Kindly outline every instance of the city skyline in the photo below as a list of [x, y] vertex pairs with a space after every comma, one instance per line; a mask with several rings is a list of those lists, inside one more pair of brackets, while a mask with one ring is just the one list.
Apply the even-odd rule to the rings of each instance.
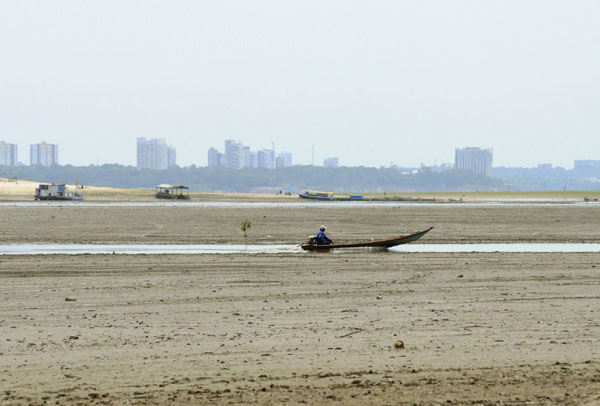
[[[385, 161], [377, 162], [371, 165], [357, 164], [349, 164], [344, 156], [340, 155], [337, 158], [344, 158], [344, 166], [359, 166], [378, 167], [392, 165], [404, 167], [418, 167], [423, 164], [426, 166], [436, 166], [443, 163], [454, 163], [455, 159], [455, 149], [460, 147], [454, 146], [446, 153], [444, 159], [431, 156], [414, 157], [408, 162], [419, 162], [415, 164], [403, 163], [396, 159]], [[76, 166], [83, 166], [100, 164], [118, 164], [128, 166], [137, 166], [137, 159], [135, 154], [128, 154], [128, 159], [121, 161], [115, 161], [97, 156], [87, 158], [86, 154], [84, 158], [70, 161], [64, 155], [70, 156], [61, 149], [61, 161], [65, 164], [70, 164]], [[568, 169], [574, 168], [574, 161], [584, 161], [589, 160], [594, 161], [600, 159], [600, 151], [597, 155], [588, 153], [581, 156], [576, 156], [570, 162], [562, 160], [565, 164], [557, 163], [543, 157], [538, 161], [533, 161], [527, 165], [503, 165], [502, 162], [507, 160], [500, 157], [496, 166], [513, 167], [535, 167], [541, 164], [549, 163], [556, 167], [562, 167]], [[206, 156], [206, 151], [214, 146], [210, 145], [204, 152], [200, 151], [196, 154], [198, 158], [196, 161], [181, 163], [178, 155], [178, 166], [209, 166]], [[329, 152], [315, 153], [315, 166], [321, 166], [318, 164], [333, 155]], [[294, 165], [311, 165], [312, 159], [310, 155], [301, 162], [297, 162], [297, 153], [293, 152], [294, 158]], [[0, 140], [0, 141], [18, 146], [25, 143], [16, 142], [9, 137]], [[29, 164], [23, 159], [22, 152], [25, 149], [19, 149], [20, 152], [18, 162], [27, 165]], [[145, 138], [143, 137], [138, 137], [133, 139], [135, 150], [135, 145], [137, 138]], [[65, 143], [66, 151], [70, 150], [69, 145]], [[36, 143], [27, 143], [27, 147]], [[318, 145], [314, 150], [319, 151]], [[181, 148], [189, 152], [189, 150]], [[270, 148], [262, 148], [266, 150]], [[492, 149], [496, 150], [495, 146]]]
[[[382, 162], [378, 165], [369, 166], [374, 168], [387, 167], [419, 168], [424, 165], [430, 167], [440, 167], [444, 165], [449, 165], [457, 169], [457, 150], [479, 149], [492, 153], [493, 148], [469, 147], [454, 147], [452, 150], [454, 158], [446, 162], [438, 162], [437, 159], [432, 164], [424, 164], [427, 159], [420, 160], [420, 164], [412, 166], [401, 162], [392, 161], [387, 163]], [[56, 147], [52, 152], [58, 163], [58, 145], [44, 141], [29, 145], [29, 154], [30, 158], [28, 163], [18, 156], [19, 144], [5, 140], [0, 139], [0, 154], [5, 154], [0, 158], [0, 162], [6, 162], [9, 155], [8, 146], [13, 145], [15, 146], [14, 156], [12, 158], [16, 165], [31, 165], [31, 161], [32, 153], [31, 148], [35, 145], [47, 145]], [[582, 167], [587, 164], [594, 166], [600, 162], [600, 159], [574, 159], [571, 165], [563, 166], [552, 163], [544, 160], [537, 162], [530, 166], [514, 166], [514, 168], [533, 168], [542, 166], [559, 167], [570, 169], [576, 168], [578, 164]], [[177, 163], [176, 152], [176, 147], [171, 144], [165, 145], [167, 153], [166, 157], [167, 167], [174, 166], [186, 167], [194, 165], [198, 167], [207, 166], [211, 166], [207, 158], [204, 165], [197, 162], [193, 162], [187, 165]], [[321, 160], [322, 164], [316, 159], [315, 166], [367, 166], [365, 165], [349, 165], [344, 162], [343, 165], [339, 164], [340, 157], [329, 154], [324, 154], [325, 158]], [[101, 164], [115, 164], [127, 166], [148, 167], [147, 165], [140, 166], [137, 151], [137, 147], [134, 154], [135, 160], [134, 165], [121, 162], [92, 162], [86, 165], [75, 165], [74, 163], [61, 161], [61, 165], [83, 166]], [[288, 151], [281, 151], [274, 156], [275, 167], [279, 167], [276, 162], [279, 158], [286, 159], [280, 155], [289, 155], [289, 163], [295, 154]], [[311, 165], [311, 163], [300, 163], [296, 162], [294, 157], [293, 165]], [[152, 140], [165, 142], [166, 138], [159, 138], [155, 139], [147, 139], [148, 141]], [[209, 154], [213, 150], [218, 153], [218, 149], [211, 146], [208, 150]], [[242, 141], [237, 141], [249, 151], [251, 147], [243, 145]], [[146, 139], [143, 137], [136, 138], [136, 146], [139, 139]], [[286, 164], [281, 166], [290, 166], [287, 160]], [[494, 165], [494, 167], [502, 167], [502, 165]], [[492, 161], [490, 157], [489, 168]], [[221, 153], [224, 159], [225, 153]], [[225, 166], [224, 162], [223, 165], [214, 165], [217, 166]], [[261, 151], [268, 151], [267, 148]], [[204, 156], [207, 155], [205, 150]]]
[[292, 153], [285, 151], [276, 154], [274, 143], [271, 149], [251, 150], [250, 146], [244, 145], [242, 141], [229, 139], [224, 140], [224, 149], [223, 153], [214, 147], [208, 149], [207, 157], [208, 167], [221, 167], [234, 169], [251, 168], [262, 168], [273, 169], [281, 167], [292, 166], [293, 162]]
[[0, 68], [0, 119], [3, 138], [22, 147], [37, 142], [39, 138], [61, 145], [61, 161], [79, 165], [110, 163], [137, 164], [130, 151], [137, 137], [166, 138], [179, 147], [179, 165], [207, 165], [205, 151], [227, 138], [244, 140], [258, 149], [269, 148], [272, 142], [293, 152], [297, 164], [311, 164], [313, 144], [317, 163], [332, 155], [342, 157], [345, 165], [379, 166], [391, 162], [412, 167], [452, 161], [455, 146], [488, 145], [495, 149], [495, 165], [530, 167], [541, 161], [572, 168], [573, 161], [600, 158], [599, 78], [600, 58], [596, 52], [600, 29], [597, 19], [600, 2], [581, 0], [576, 7], [561, 1], [491, 2], [391, 2], [375, 5], [337, 0], [329, 2], [273, 3], [261, 0], [246, 3], [158, 2], [149, 7], [137, 2], [36, 2], [5, 2], [0, 13], [0, 50], [4, 58]]
[[[45, 141], [29, 145], [29, 165], [53, 166], [59, 164], [58, 157], [58, 153], [59, 149], [57, 144], [48, 143]], [[3, 140], [0, 140], [0, 166], [15, 166], [28, 165], [19, 160], [18, 151], [18, 144], [7, 142]]]
[[136, 140], [136, 167], [142, 169], [148, 169], [161, 170], [176, 166], [176, 149], [171, 145], [167, 145], [165, 138], [156, 138], [148, 139], [144, 137], [138, 137]]

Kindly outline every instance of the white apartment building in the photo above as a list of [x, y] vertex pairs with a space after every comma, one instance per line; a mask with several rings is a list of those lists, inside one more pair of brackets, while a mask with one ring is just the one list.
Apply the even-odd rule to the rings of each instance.
[[168, 156], [167, 163], [167, 167], [175, 167], [176, 165], [176, 149], [170, 146], [169, 146], [167, 150]]
[[240, 169], [244, 167], [243, 144], [239, 141], [229, 139], [225, 141], [225, 146], [224, 159], [225, 161], [224, 166], [227, 168]]
[[275, 169], [275, 154], [273, 150], [263, 149], [265, 150], [258, 151], [257, 154], [257, 166], [260, 168]]
[[242, 151], [242, 156], [243, 162], [242, 167], [247, 168], [253, 167], [252, 166], [252, 153], [249, 146], [243, 146]]
[[220, 167], [224, 166], [224, 154], [220, 153], [216, 148], [212, 147], [208, 150], [208, 167]]
[[466, 148], [459, 148], [455, 149], [455, 169], [460, 170], [469, 170], [479, 175], [488, 176], [489, 177], [493, 159], [493, 149], [484, 149], [477, 147], [468, 147]]
[[292, 155], [290, 152], [282, 152], [278, 154], [278, 158], [281, 158], [281, 166], [286, 167], [293, 166]]
[[258, 153], [254, 151], [251, 151], [250, 154], [250, 159], [249, 166], [246, 166], [252, 168], [257, 168], [258, 166]]
[[241, 141], [237, 141], [229, 139], [225, 141], [225, 151], [223, 155], [216, 149], [212, 146], [208, 151], [208, 167], [214, 167], [223, 166], [229, 168], [237, 169], [246, 168], [261, 168], [274, 169], [277, 167], [288, 166], [292, 166], [292, 154], [287, 152], [282, 152], [276, 158], [274, 149], [265, 149], [257, 151], [253, 151], [247, 146], [243, 145]]
[[162, 170], [176, 165], [176, 149], [166, 144], [166, 140], [163, 138], [148, 139], [141, 137], [137, 139], [137, 167], [142, 168], [158, 170]]
[[8, 143], [4, 141], [0, 141], [0, 166], [16, 166], [18, 163], [18, 149], [16, 144]]
[[49, 166], [58, 165], [58, 145], [54, 144], [50, 144], [45, 142], [30, 145], [30, 164], [33, 165]]

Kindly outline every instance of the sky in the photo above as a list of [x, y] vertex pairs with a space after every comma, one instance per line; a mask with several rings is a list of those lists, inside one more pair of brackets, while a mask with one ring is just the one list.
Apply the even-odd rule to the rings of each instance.
[[19, 144], [19, 160], [29, 164], [29, 144], [45, 141], [59, 144], [59, 163], [78, 165], [113, 163], [136, 165], [136, 137], [164, 138], [177, 149], [178, 165], [207, 165], [207, 148], [214, 147], [222, 151], [225, 139], [237, 139], [254, 149], [270, 148], [293, 153], [294, 164], [311, 164], [314, 145], [315, 165], [334, 155], [346, 166], [416, 166], [454, 161], [454, 148], [467, 146], [494, 148], [494, 166], [534, 166], [540, 162], [571, 168], [575, 159], [600, 159], [600, 1], [519, 0], [359, 1], [348, 0], [254, 1], [148, 0], [50, 1], [0, 0], [0, 140]]

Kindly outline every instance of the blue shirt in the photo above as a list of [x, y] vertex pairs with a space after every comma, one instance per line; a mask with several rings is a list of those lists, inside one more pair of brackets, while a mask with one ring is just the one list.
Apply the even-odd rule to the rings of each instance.
[[327, 244], [331, 243], [331, 241], [326, 235], [324, 231], [320, 230], [317, 234], [316, 236], [316, 240], [317, 244], [321, 245], [322, 244]]

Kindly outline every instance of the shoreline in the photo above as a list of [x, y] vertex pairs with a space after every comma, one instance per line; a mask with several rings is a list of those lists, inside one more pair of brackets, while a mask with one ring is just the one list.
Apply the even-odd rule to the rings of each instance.
[[[432, 204], [455, 203], [523, 203], [566, 203], [583, 202], [587, 198], [592, 202], [600, 200], [600, 191], [596, 190], [588, 191], [543, 191], [479, 192], [418, 192], [356, 193], [361, 194], [366, 198], [379, 199], [396, 197], [409, 200], [403, 201], [391, 201], [391, 203], [428, 203]], [[290, 196], [257, 193], [199, 192], [190, 192], [191, 201], [206, 202], [226, 202], [230, 201], [251, 202], [290, 202], [309, 201], [318, 204], [326, 204], [330, 202], [305, 199], [301, 199], [296, 192]], [[86, 201], [95, 202], [141, 202], [156, 201], [153, 189], [128, 189], [90, 186], [77, 190], [83, 193]], [[33, 201], [34, 189], [41, 183], [23, 180], [12, 181], [4, 178], [0, 178], [0, 202], [25, 201]], [[369, 202], [353, 201], [353, 203], [382, 203], [385, 201]], [[338, 197], [346, 197], [347, 193], [335, 192]], [[76, 191], [75, 185], [68, 185], [69, 190]], [[422, 201], [435, 198], [434, 202]], [[333, 201], [337, 203], [342, 201]]]

